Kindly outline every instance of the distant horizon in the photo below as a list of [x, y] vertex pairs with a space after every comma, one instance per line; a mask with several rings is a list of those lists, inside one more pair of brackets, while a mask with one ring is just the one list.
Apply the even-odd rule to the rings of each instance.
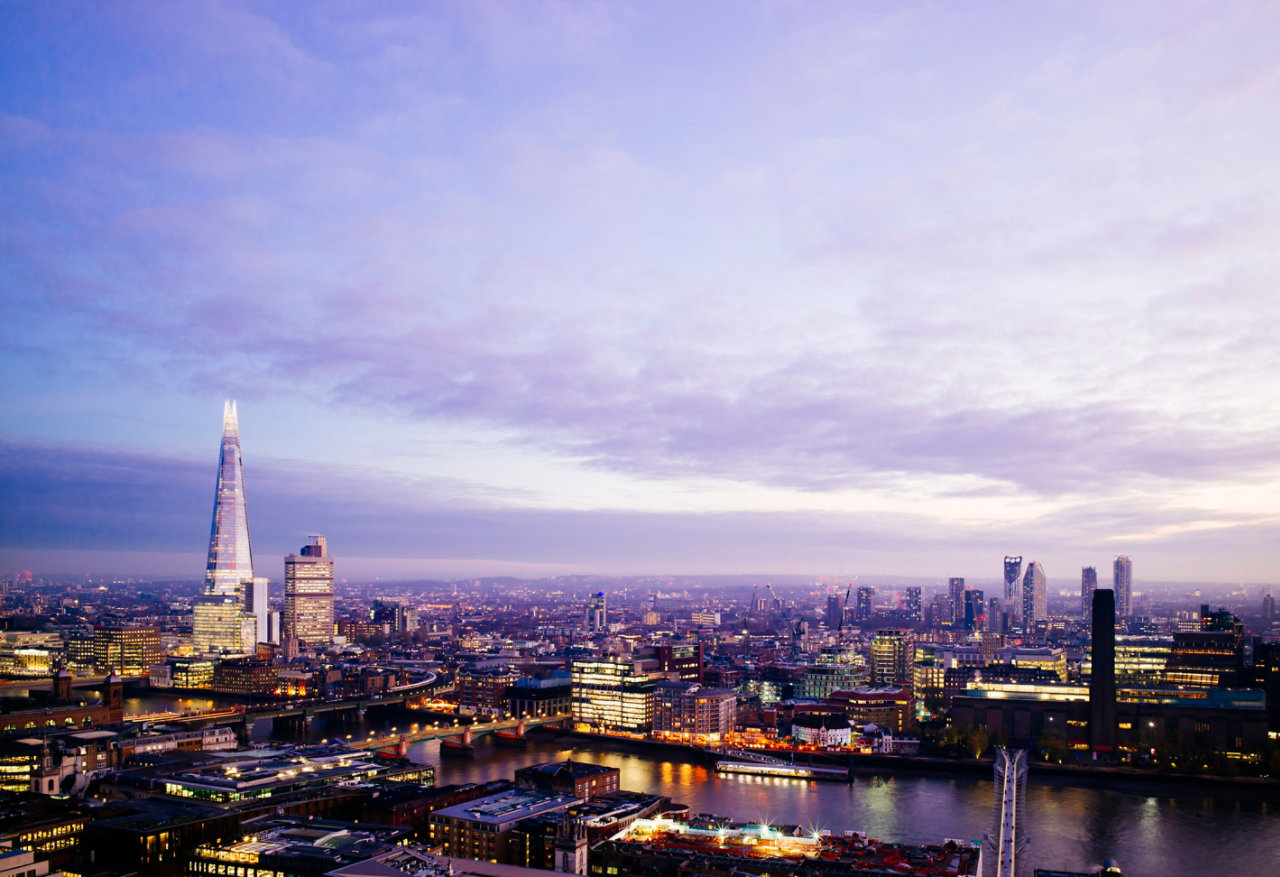
[[[393, 576], [368, 572], [373, 567], [391, 565], [429, 567], [433, 564], [463, 564], [466, 560], [435, 559], [335, 557], [338, 583], [396, 585], [433, 582], [455, 584], [476, 580], [499, 579], [538, 581], [575, 577], [598, 579], [707, 579], [712, 585], [719, 579], [752, 579], [764, 583], [770, 581], [781, 586], [826, 585], [834, 589], [862, 584], [883, 585], [887, 584], [945, 588], [948, 575], [925, 575], [887, 572], [875, 573], [856, 573], [839, 578], [823, 573], [742, 571], [721, 572], [647, 571], [622, 572], [605, 570], [564, 569], [540, 571], [509, 564], [516, 568], [498, 572], [495, 564], [485, 568], [480, 560], [473, 569], [488, 569], [447, 575], [426, 572]], [[25, 553], [9, 549], [0, 549], [0, 572], [7, 576], [29, 569], [36, 578], [62, 579], [114, 577], [199, 585], [203, 580], [203, 572], [161, 572], [159, 567], [109, 568], [102, 565], [95, 570], [75, 569], [55, 571], [50, 567], [15, 565], [14, 561]], [[1280, 586], [1277, 582], [1262, 581], [1151, 579], [1134, 576], [1135, 590], [1141, 593], [1145, 588], [1160, 587], [1269, 589]], [[984, 576], [966, 575], [966, 584], [1003, 584], [999, 575]], [[1051, 597], [1064, 589], [1062, 578], [1047, 574]], [[1099, 569], [1099, 588], [1110, 588], [1110, 576], [1103, 576]], [[281, 584], [283, 577], [281, 571], [267, 577], [275, 584]], [[161, 555], [170, 563], [179, 558], [190, 559], [190, 555]], [[344, 574], [342, 567], [344, 561], [361, 571]], [[87, 552], [100, 561], [104, 552]], [[1069, 582], [1079, 586], [1079, 574]]]

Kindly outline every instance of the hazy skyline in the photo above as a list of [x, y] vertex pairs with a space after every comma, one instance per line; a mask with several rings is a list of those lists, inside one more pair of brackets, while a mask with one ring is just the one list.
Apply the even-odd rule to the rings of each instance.
[[1280, 442], [1280, 296], [1275, 292], [1280, 234], [1280, 66], [1273, 47], [1280, 9], [1269, 3], [326, 3], [0, 4], [0, 303], [5, 421], [0, 430], [0, 567], [170, 574], [204, 569], [223, 399], [238, 399], [254, 562], [274, 579], [308, 532], [326, 533], [341, 576], [469, 576], [571, 572], [903, 574], [997, 579], [1006, 552], [1043, 562], [1051, 588], [1129, 553], [1137, 580], [1276, 581]]

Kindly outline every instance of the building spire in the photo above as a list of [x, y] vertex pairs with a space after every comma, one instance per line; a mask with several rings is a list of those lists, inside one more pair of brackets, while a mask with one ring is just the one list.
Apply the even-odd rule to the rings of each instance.
[[238, 422], [236, 404], [234, 400], [224, 400], [223, 433], [224, 439], [234, 437], [238, 440]]

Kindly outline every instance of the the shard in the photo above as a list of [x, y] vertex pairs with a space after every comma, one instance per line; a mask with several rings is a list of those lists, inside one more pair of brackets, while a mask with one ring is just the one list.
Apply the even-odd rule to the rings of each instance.
[[214, 652], [250, 652], [267, 638], [267, 578], [255, 578], [250, 543], [236, 404], [228, 400], [224, 405], [222, 440], [206, 572], [205, 594], [193, 608], [193, 637], [198, 650]]
[[233, 596], [243, 603], [246, 593], [246, 582], [251, 583], [254, 576], [249, 534], [236, 406], [235, 401], [226, 401], [224, 407], [222, 441], [207, 563], [205, 592], [209, 595]]

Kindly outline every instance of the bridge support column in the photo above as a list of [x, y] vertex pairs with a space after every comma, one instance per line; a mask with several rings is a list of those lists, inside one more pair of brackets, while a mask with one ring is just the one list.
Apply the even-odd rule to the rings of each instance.
[[272, 719], [272, 736], [289, 737], [295, 737], [302, 736], [306, 729], [306, 722], [305, 717], [298, 715], [291, 715], [287, 716], [277, 716]]

